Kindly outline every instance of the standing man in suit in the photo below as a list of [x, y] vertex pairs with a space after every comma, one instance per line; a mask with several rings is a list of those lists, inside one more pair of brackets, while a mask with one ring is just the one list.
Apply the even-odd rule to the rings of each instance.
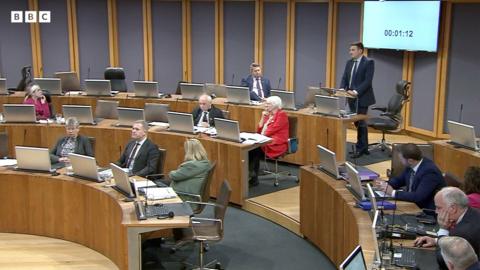
[[[368, 114], [368, 106], [375, 104], [375, 98], [372, 86], [372, 82], [374, 74], [374, 61], [363, 55], [364, 47], [362, 42], [355, 42], [350, 45], [349, 52], [352, 59], [348, 60], [345, 67], [340, 86], [341, 89], [345, 89], [347, 93], [356, 98], [350, 98], [348, 101], [350, 110], [359, 114]], [[368, 127], [365, 120], [361, 120], [354, 123], [357, 129], [357, 137], [356, 150], [352, 154], [352, 158], [357, 158], [365, 154], [369, 155], [368, 146]]]
[[132, 127], [132, 140], [128, 142], [120, 158], [116, 163], [120, 167], [129, 169], [129, 174], [136, 175], [144, 177], [150, 174], [156, 173], [158, 159], [159, 155], [158, 146], [153, 143], [152, 141], [147, 138], [148, 124], [142, 120], [136, 120]]
[[[441, 229], [437, 233], [440, 237], [445, 236], [456, 236], [461, 237], [468, 241], [474, 250], [475, 254], [479, 255], [480, 247], [480, 211], [476, 209], [469, 207], [469, 202], [468, 198], [464, 192], [458, 188], [454, 187], [446, 187], [439, 191], [435, 196], [435, 202], [437, 217], [437, 221]], [[416, 238], [414, 245], [418, 247], [433, 247], [437, 245], [437, 239], [427, 236]], [[445, 264], [441, 258], [441, 256], [438, 256], [440, 269], [447, 269]]]
[[260, 64], [252, 63], [250, 66], [250, 70], [251, 74], [247, 78], [243, 78], [241, 82], [241, 86], [249, 87], [250, 95], [250, 99], [256, 101], [262, 101], [270, 96], [271, 85], [269, 79], [262, 77], [262, 70]]
[[212, 98], [208, 95], [204, 94], [199, 97], [199, 106], [193, 110], [192, 114], [194, 119], [194, 125], [199, 126], [206, 127], [215, 126], [214, 118], [224, 118], [223, 112], [219, 109], [212, 105]]
[[[398, 200], [413, 202], [420, 208], [430, 209], [434, 209], [435, 205], [434, 200], [435, 193], [442, 188], [446, 186], [446, 184], [441, 172], [433, 161], [423, 157], [420, 149], [417, 145], [410, 143], [400, 145], [400, 148], [399, 158], [406, 167], [400, 176], [391, 178], [388, 182], [377, 180], [376, 184], [379, 189], [384, 190], [393, 197]], [[399, 189], [403, 187], [403, 191]]]

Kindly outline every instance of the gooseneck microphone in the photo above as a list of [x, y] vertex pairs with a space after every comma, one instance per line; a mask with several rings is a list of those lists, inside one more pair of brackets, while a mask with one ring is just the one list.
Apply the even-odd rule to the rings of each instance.
[[87, 72], [87, 79], [90, 79], [90, 67], [88, 67]]
[[138, 71], [138, 79], [136, 80], [140, 81], [141, 73], [142, 70], [139, 68]]
[[231, 85], [234, 85], [235, 74], [233, 72], [231, 80]]
[[463, 110], [463, 102], [460, 106], [459, 117], [459, 122], [461, 123], [462, 122]]
[[278, 81], [277, 89], [280, 89], [280, 85], [282, 81], [282, 77], [280, 77]]

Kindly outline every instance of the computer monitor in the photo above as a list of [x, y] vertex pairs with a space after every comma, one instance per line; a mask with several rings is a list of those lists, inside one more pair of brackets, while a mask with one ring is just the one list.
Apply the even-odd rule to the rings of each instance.
[[72, 91], [77, 91], [81, 90], [80, 83], [76, 72], [55, 72], [55, 77], [60, 78], [61, 82], [61, 87], [63, 92]]
[[476, 137], [475, 130], [474, 126], [469, 125], [449, 120], [447, 122], [448, 128], [452, 143], [458, 144], [466, 147], [476, 151], [480, 150], [479, 143]]
[[167, 115], [169, 111], [169, 104], [146, 103], [145, 103], [144, 110], [145, 116], [145, 120], [150, 123], [151, 122], [160, 122], [167, 123], [168, 119]]
[[336, 154], [325, 147], [321, 146], [322, 145], [317, 145], [318, 155], [319, 153], [320, 164], [320, 168], [337, 179], [342, 179], [342, 177], [340, 174], [337, 163], [336, 158]]
[[40, 88], [44, 91], [49, 91], [47, 92], [51, 95], [61, 95], [63, 94], [61, 84], [61, 79], [57, 78], [35, 78], [34, 80], [36, 84], [38, 84]]
[[20, 169], [40, 171], [51, 172], [52, 170], [49, 149], [47, 148], [26, 147], [22, 146], [15, 146], [15, 154], [17, 161], [17, 168]]
[[205, 93], [203, 84], [189, 83], [180, 83], [180, 87], [182, 96], [182, 99], [191, 100], [198, 100], [199, 97]]
[[159, 82], [151, 81], [133, 81], [133, 82], [135, 97], [155, 98], [159, 98], [158, 83]]
[[348, 178], [347, 181], [349, 185], [347, 186], [350, 190], [354, 196], [356, 198], [360, 201], [365, 201], [366, 199], [364, 190], [361, 184], [361, 180], [358, 172], [350, 162], [345, 162], [347, 173]]
[[222, 84], [205, 83], [204, 85], [205, 93], [209, 95], [214, 95], [215, 97], [219, 97], [223, 98], [227, 97], [226, 94], [226, 86]]
[[304, 107], [308, 107], [316, 105], [315, 104], [315, 96], [318, 95], [328, 95], [328, 92], [327, 92], [319, 87], [309, 86], [307, 88], [306, 95], [304, 101]]
[[119, 101], [113, 100], [97, 100], [97, 102], [95, 112], [95, 117], [98, 118], [114, 119], [118, 119], [118, 107]]
[[217, 131], [217, 138], [236, 142], [241, 142], [240, 134], [239, 125], [238, 121], [224, 119], [218, 118], [214, 118], [216, 131]]
[[109, 80], [92, 80], [88, 79], [86, 80], [85, 81], [85, 91], [87, 96], [112, 96], [111, 87], [111, 81]]
[[118, 123], [115, 125], [118, 126], [131, 127], [135, 121], [140, 120], [144, 120], [145, 118], [144, 111], [143, 109], [133, 108], [119, 107], [118, 110]]
[[355, 247], [355, 248], [348, 256], [340, 265], [339, 269], [342, 270], [367, 270], [366, 264], [364, 256], [362, 249], [360, 245], [359, 245]]
[[113, 188], [125, 196], [129, 198], [134, 198], [135, 196], [134, 190], [130, 181], [130, 178], [127, 172], [122, 168], [113, 163], [110, 163], [110, 167], [112, 171], [113, 177], [115, 181], [115, 186], [111, 186]]
[[329, 116], [340, 116], [340, 112], [339, 99], [338, 97], [334, 97], [321, 95], [316, 95], [315, 98], [315, 104], [316, 108], [315, 113], [316, 113]]
[[226, 91], [227, 101], [228, 103], [239, 104], [245, 104], [249, 105], [251, 103], [250, 96], [250, 92], [248, 87], [228, 86], [226, 86]]
[[97, 182], [101, 182], [103, 181], [100, 176], [98, 172], [98, 168], [97, 166], [96, 159], [93, 157], [71, 153], [68, 155], [73, 171], [73, 176], [79, 177], [83, 179], [92, 180]]
[[4, 78], [0, 78], [0, 95], [7, 95], [9, 94], [6, 83], [6, 79]]
[[35, 108], [33, 104], [3, 104], [4, 121], [8, 123], [34, 123], [37, 121], [36, 117]]
[[80, 124], [96, 124], [95, 120], [94, 120], [91, 106], [81, 105], [62, 105], [63, 114], [65, 119], [66, 119], [70, 117], [74, 117], [78, 120]]
[[295, 100], [295, 94], [294, 92], [279, 90], [271, 90], [271, 96], [279, 96], [282, 101], [282, 108], [288, 110], [298, 110], [296, 109]]
[[194, 133], [194, 129], [193, 118], [192, 114], [175, 112], [168, 112], [167, 115], [169, 126], [169, 130], [172, 131], [177, 132], [181, 132], [193, 134]]

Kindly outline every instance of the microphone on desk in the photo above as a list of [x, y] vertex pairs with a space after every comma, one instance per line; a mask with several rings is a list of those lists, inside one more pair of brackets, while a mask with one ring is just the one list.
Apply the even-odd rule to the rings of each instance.
[[233, 72], [231, 80], [231, 85], [234, 85], [235, 74]]
[[88, 67], [87, 72], [87, 79], [90, 79], [90, 67]]
[[280, 85], [282, 80], [282, 77], [280, 77], [278, 81], [277, 89], [280, 89]]
[[139, 68], [138, 71], [138, 79], [136, 80], [140, 81], [141, 73], [142, 70]]
[[463, 110], [463, 102], [460, 106], [459, 117], [459, 122], [461, 123], [462, 122]]

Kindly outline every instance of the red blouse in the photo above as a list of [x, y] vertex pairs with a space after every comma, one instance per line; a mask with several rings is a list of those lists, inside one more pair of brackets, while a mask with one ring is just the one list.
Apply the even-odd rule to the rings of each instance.
[[[288, 116], [284, 111], [278, 110], [273, 116], [272, 121], [268, 125], [264, 134], [266, 136], [271, 138], [272, 140], [270, 143], [262, 147], [262, 149], [268, 158], [275, 158], [283, 154], [288, 150], [289, 128]], [[264, 116], [263, 121], [264, 125], [268, 122], [269, 116]], [[257, 129], [258, 134], [262, 132], [263, 126], [259, 126]]]

